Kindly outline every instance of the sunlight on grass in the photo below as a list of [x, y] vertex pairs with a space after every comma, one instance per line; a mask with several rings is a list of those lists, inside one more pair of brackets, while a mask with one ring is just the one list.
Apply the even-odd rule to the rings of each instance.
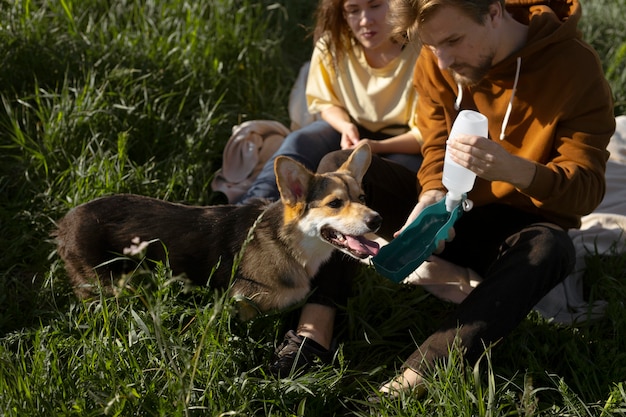
[[[332, 366], [315, 366], [310, 373], [277, 380], [266, 370], [276, 344], [297, 319], [298, 307], [243, 323], [236, 318], [236, 302], [205, 287], [189, 289], [162, 263], [153, 272], [141, 268], [127, 277], [117, 295], [82, 304], [74, 298], [50, 236], [55, 223], [70, 207], [106, 194], [129, 192], [193, 204], [213, 204], [218, 198], [209, 188], [233, 125], [252, 119], [272, 119], [288, 124], [287, 99], [300, 65], [311, 55], [312, 39], [307, 36], [312, 24], [314, 2], [231, 0], [196, 2], [183, 0], [145, 1], [63, 0], [55, 2], [25, 0], [2, 3], [0, 30], [2, 61], [0, 68], [0, 280], [0, 414], [8, 416], [104, 415], [319, 416], [325, 415], [388, 416], [626, 416], [626, 313], [626, 257], [590, 254], [585, 289], [590, 298], [609, 302], [605, 318], [576, 327], [557, 326], [532, 313], [508, 339], [488, 350], [474, 369], [463, 363], [460, 352], [452, 348], [448, 363], [438, 366], [427, 380], [428, 392], [422, 400], [408, 397], [375, 405], [367, 401], [379, 385], [395, 375], [403, 361], [453, 307], [418, 288], [393, 284], [366, 267], [355, 280], [353, 297], [337, 318], [337, 352]], [[625, 0], [584, 1], [583, 33], [597, 48], [616, 97], [616, 113], [626, 113], [626, 47]]]

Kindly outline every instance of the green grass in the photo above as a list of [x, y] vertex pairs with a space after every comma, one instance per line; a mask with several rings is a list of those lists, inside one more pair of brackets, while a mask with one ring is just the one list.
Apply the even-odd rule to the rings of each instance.
[[[337, 320], [338, 351], [333, 367], [321, 367], [301, 377], [279, 380], [268, 375], [266, 366], [285, 330], [297, 320], [298, 307], [241, 324], [235, 317], [230, 299], [202, 287], [188, 292], [163, 264], [156, 273], [137, 272], [121, 295], [90, 306], [75, 301], [49, 235], [55, 221], [73, 206], [105, 194], [129, 192], [194, 204], [212, 204], [219, 200], [209, 188], [233, 125], [249, 119], [273, 119], [288, 124], [287, 99], [299, 67], [311, 53], [310, 29], [314, 2], [230, 0], [195, 2], [181, 0], [145, 1], [64, 0], [50, 1], [0, 1], [0, 276], [0, 414], [10, 416], [102, 415], [137, 416], [253, 415], [266, 416], [318, 415], [495, 416], [595, 416], [626, 415], [626, 256], [590, 255], [585, 287], [591, 298], [608, 300], [607, 317], [575, 328], [550, 324], [534, 313], [502, 343], [483, 357], [476, 369], [464, 366], [455, 350], [429, 383], [428, 395], [420, 401], [408, 398], [372, 407], [365, 401], [380, 383], [387, 380], [452, 307], [417, 288], [394, 285], [365, 268], [354, 284], [355, 295]], [[616, 114], [626, 113], [626, 1], [584, 1], [583, 32], [598, 50], [616, 98]], [[150, 286], [134, 286], [139, 277]]]

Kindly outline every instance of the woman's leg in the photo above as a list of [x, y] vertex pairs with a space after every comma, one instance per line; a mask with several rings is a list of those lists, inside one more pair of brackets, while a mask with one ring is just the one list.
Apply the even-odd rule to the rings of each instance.
[[308, 367], [318, 360], [324, 363], [330, 363], [333, 356], [330, 348], [333, 335], [336, 312], [336, 305], [345, 305], [351, 289], [351, 278], [355, 273], [361, 262], [351, 258], [339, 251], [335, 251], [328, 262], [322, 265], [312, 284], [313, 292], [302, 309], [296, 331], [290, 330], [286, 333], [283, 342], [276, 350], [276, 354], [269, 368], [273, 374], [284, 377], [294, 370], [301, 370]]
[[383, 154], [379, 156], [390, 160], [406, 168], [415, 173], [418, 171], [423, 161], [423, 156], [420, 154], [397, 154]]
[[289, 134], [275, 153], [266, 163], [254, 182], [245, 194], [239, 199], [238, 203], [244, 204], [255, 198], [269, 199], [273, 201], [280, 198], [276, 182], [274, 170], [274, 160], [281, 155], [290, 157], [299, 162], [312, 171], [316, 170], [319, 163], [323, 156], [330, 152], [340, 149], [340, 143], [341, 135], [326, 122], [320, 120]]
[[[420, 153], [416, 154], [396, 153], [389, 153], [385, 154], [378, 154], [378, 156], [391, 161], [406, 168], [412, 172], [417, 173], [423, 161], [423, 157]], [[360, 126], [358, 126], [360, 138], [368, 138], [372, 140], [379, 141], [392, 137], [392, 135], [379, 132], [373, 132]], [[408, 131], [408, 126], [405, 127]]]

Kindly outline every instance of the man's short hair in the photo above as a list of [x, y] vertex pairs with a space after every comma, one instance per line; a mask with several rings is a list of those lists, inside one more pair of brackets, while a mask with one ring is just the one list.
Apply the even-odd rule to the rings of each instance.
[[420, 24], [425, 22], [438, 10], [442, 7], [449, 6], [455, 7], [463, 11], [466, 15], [479, 24], [483, 24], [485, 16], [489, 11], [489, 7], [494, 3], [500, 3], [504, 10], [505, 4], [505, 0], [390, 0], [389, 20], [393, 28], [393, 32], [395, 36], [406, 35], [411, 39], [417, 39]]

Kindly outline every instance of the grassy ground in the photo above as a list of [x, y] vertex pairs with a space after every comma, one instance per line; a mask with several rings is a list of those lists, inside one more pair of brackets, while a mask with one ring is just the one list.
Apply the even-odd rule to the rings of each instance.
[[[217, 201], [209, 186], [232, 126], [244, 120], [267, 118], [289, 123], [286, 107], [289, 91], [298, 69], [310, 53], [311, 2], [231, 0], [192, 2], [183, 0], [145, 1], [64, 0], [43, 1], [0, 2], [0, 173], [0, 414], [9, 416], [98, 415], [430, 415], [453, 416], [548, 415], [573, 416], [626, 415], [626, 312], [626, 257], [590, 255], [586, 281], [589, 297], [609, 301], [606, 318], [578, 327], [559, 327], [533, 313], [505, 342], [485, 356], [476, 369], [463, 367], [456, 351], [431, 385], [427, 398], [371, 407], [364, 401], [379, 383], [389, 378], [404, 359], [452, 307], [417, 288], [394, 285], [365, 269], [355, 284], [355, 296], [338, 319], [338, 352], [334, 364], [297, 378], [278, 380], [266, 374], [266, 365], [286, 328], [297, 318], [297, 310], [266, 316], [244, 324], [231, 317], [231, 301], [202, 287], [186, 294], [166, 266], [144, 278], [154, 283], [151, 290], [129, 287], [121, 296], [90, 306], [75, 302], [49, 236], [55, 221], [73, 206], [108, 193], [130, 192], [194, 204], [211, 204]], [[616, 114], [626, 114], [626, 25], [621, 18], [626, 10], [625, 0], [584, 1], [583, 31], [600, 53], [616, 97]]]

